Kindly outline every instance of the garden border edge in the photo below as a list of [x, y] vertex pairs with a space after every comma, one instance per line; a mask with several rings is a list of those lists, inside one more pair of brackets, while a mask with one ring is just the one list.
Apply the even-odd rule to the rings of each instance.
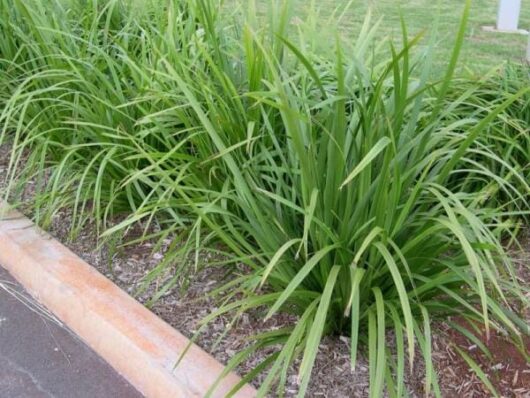
[[[138, 302], [55, 239], [37, 227], [28, 219], [0, 199], [0, 264], [38, 301], [45, 306], [137, 389], [148, 398], [203, 397], [224, 369], [224, 365], [193, 343], [180, 363], [175, 367], [176, 361], [190, 343], [187, 338]], [[242, 379], [231, 371], [221, 382], [211, 396], [217, 398], [222, 398]], [[234, 396], [240, 398], [256, 397], [256, 390], [247, 383]]]

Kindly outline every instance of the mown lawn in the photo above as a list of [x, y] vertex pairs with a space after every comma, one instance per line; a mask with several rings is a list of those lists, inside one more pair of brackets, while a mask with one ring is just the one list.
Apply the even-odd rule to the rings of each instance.
[[[353, 39], [360, 30], [366, 14], [371, 9], [373, 22], [381, 21], [377, 34], [380, 38], [389, 37], [399, 42], [401, 34], [400, 11], [405, 20], [410, 36], [425, 31], [427, 36], [433, 32], [435, 21], [439, 19], [439, 30], [437, 36], [437, 50], [435, 56], [435, 64], [440, 70], [448, 59], [453, 45], [464, 2], [460, 0], [352, 0], [319, 0], [314, 2], [316, 8], [320, 10], [319, 23], [325, 36], [326, 27], [339, 23], [347, 39]], [[498, 0], [473, 0], [465, 45], [460, 59], [461, 65], [477, 72], [483, 72], [507, 60], [520, 62], [524, 57], [528, 37], [520, 34], [502, 34], [483, 31], [482, 27], [486, 25], [495, 26]], [[523, 0], [519, 28], [530, 29], [530, 0]], [[311, 0], [290, 0], [293, 4], [293, 13], [305, 14], [310, 8]], [[337, 16], [342, 13], [347, 4], [351, 4], [339, 22]], [[254, 0], [261, 5], [268, 4], [271, 0]], [[244, 6], [248, 0], [235, 0]]]

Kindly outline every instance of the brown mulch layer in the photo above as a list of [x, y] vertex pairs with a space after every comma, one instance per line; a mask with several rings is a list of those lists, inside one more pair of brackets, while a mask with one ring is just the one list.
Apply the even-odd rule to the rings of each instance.
[[[465, 328], [478, 337], [489, 351], [491, 358], [485, 355], [479, 347], [460, 333], [449, 327], [444, 328], [444, 338], [445, 355], [436, 359], [442, 385], [447, 396], [452, 392], [452, 396], [479, 397], [488, 397], [493, 395], [454, 347], [457, 347], [468, 355], [480, 368], [484, 372], [495, 389], [502, 397], [530, 397], [530, 364], [525, 356], [517, 349], [515, 345], [504, 336], [492, 331], [488, 339], [485, 333], [478, 334], [469, 326]], [[527, 351], [530, 351], [530, 338], [526, 337], [523, 341]], [[463, 322], [458, 322], [461, 326], [465, 326]]]
[[[530, 398], [530, 356], [524, 354], [503, 334], [491, 330], [489, 339], [482, 326], [478, 325], [481, 333], [477, 333], [474, 328], [462, 320], [456, 319], [453, 321], [466, 329], [479, 339], [491, 354], [491, 358], [485, 355], [477, 345], [459, 332], [445, 324], [436, 325], [437, 332], [433, 339], [435, 348], [433, 354], [438, 373], [443, 395], [449, 397], [491, 397], [492, 394], [454, 347], [457, 347], [468, 355], [480, 368], [487, 375], [488, 379], [501, 397]], [[520, 247], [513, 247], [509, 251], [515, 266], [520, 285], [528, 288], [530, 284], [530, 228], [524, 228], [520, 237]], [[524, 350], [530, 355], [530, 337], [522, 336]], [[530, 325], [530, 307], [524, 313], [526, 322]], [[526, 297], [530, 297], [530, 293], [526, 293]]]
[[[433, 361], [444, 397], [488, 397], [492, 395], [452, 346], [458, 346], [480, 364], [503, 397], [530, 397], [530, 365], [499, 337], [495, 336], [484, 342], [492, 352], [493, 360], [489, 361], [465, 338], [444, 324], [435, 324], [433, 328]], [[172, 278], [173, 269], [169, 267], [141, 294], [135, 295], [147, 274], [159, 264], [172, 240], [166, 239], [159, 251], [154, 251], [153, 242], [145, 242], [125, 247], [121, 250], [111, 251], [107, 245], [100, 246], [93, 225], [87, 225], [72, 239], [69, 226], [70, 215], [63, 211], [54, 218], [50, 233], [119, 286], [145, 304], [157, 290]], [[213, 289], [234, 276], [226, 271], [226, 267], [205, 266], [193, 274], [185, 291], [182, 283], [178, 283], [168, 291], [151, 307], [152, 311], [188, 337], [192, 337], [204, 317], [217, 309], [219, 302], [206, 295]], [[349, 357], [349, 339], [343, 336], [329, 336], [322, 340], [307, 397], [368, 397], [368, 361], [361, 355], [354, 373], [350, 370]], [[249, 344], [247, 338], [254, 334], [288, 325], [296, 321], [295, 317], [280, 314], [263, 324], [263, 312], [256, 311], [243, 315], [233, 326], [229, 316], [222, 316], [213, 321], [196, 342], [221, 362], [227, 363], [234, 354]], [[423, 396], [423, 379], [424, 365], [418, 352], [415, 368], [407, 376], [406, 382], [411, 396]], [[523, 243], [527, 250], [518, 252], [516, 257], [523, 280], [528, 284], [530, 277], [528, 271], [530, 247], [530, 239]], [[253, 369], [273, 350], [257, 353], [236, 369], [241, 375]], [[4, 185], [9, 147], [4, 145], [0, 147], [0, 193]], [[294, 363], [288, 378], [286, 397], [295, 396], [297, 391], [296, 371], [299, 363]], [[218, 260], [215, 255], [201, 252], [201, 264], [207, 265]], [[263, 374], [252, 383], [258, 387], [264, 378]], [[31, 196], [32, 187], [30, 182], [26, 193]], [[134, 236], [139, 231], [130, 231]], [[236, 267], [235, 272], [244, 272]]]

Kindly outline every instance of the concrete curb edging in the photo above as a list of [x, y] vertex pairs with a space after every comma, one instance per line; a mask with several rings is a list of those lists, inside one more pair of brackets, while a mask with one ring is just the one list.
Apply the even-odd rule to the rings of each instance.
[[[204, 397], [207, 391], [224, 369], [223, 365], [197, 346], [193, 344], [176, 369], [174, 364], [189, 342], [187, 338], [160, 319], [56, 240], [39, 229], [29, 220], [0, 201], [0, 264], [10, 272], [34, 297], [51, 311], [135, 387], [148, 398]], [[225, 397], [232, 387], [241, 381], [235, 373], [230, 373], [221, 382], [211, 397]], [[245, 385], [235, 396], [241, 398], [255, 397], [256, 391], [249, 385]]]

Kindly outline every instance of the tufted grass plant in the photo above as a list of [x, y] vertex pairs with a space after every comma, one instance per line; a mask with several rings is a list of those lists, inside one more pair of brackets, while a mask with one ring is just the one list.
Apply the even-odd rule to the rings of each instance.
[[[504, 218], [515, 224], [529, 222], [530, 196], [530, 117], [530, 96], [527, 92], [501, 112], [486, 126], [487, 132], [478, 137], [464, 160], [465, 164], [472, 165], [473, 169], [481, 168], [488, 173], [477, 173], [473, 179], [462, 179], [457, 174], [453, 180], [453, 189], [481, 192], [476, 198], [483, 203], [504, 209], [505, 214]], [[530, 66], [526, 64], [508, 64], [500, 69], [496, 68], [484, 77], [463, 78], [455, 83], [455, 87], [446, 100], [448, 107], [459, 96], [469, 90], [473, 90], [473, 95], [458, 105], [450, 118], [454, 121], [462, 119], [462, 115], [466, 115], [469, 125], [486, 116], [492, 109], [523, 88], [530, 86]], [[466, 124], [462, 124], [461, 130], [467, 129]], [[467, 186], [459, 186], [462, 182]], [[491, 171], [495, 177], [491, 178]], [[465, 172], [465, 166], [461, 172]]]
[[[70, 2], [66, 1], [28, 2], [14, 0], [0, 4], [1, 55], [0, 84], [2, 88], [0, 122], [2, 126], [0, 143], [9, 141], [13, 147], [9, 171], [8, 194], [22, 190], [27, 181], [33, 180], [38, 188], [32, 206], [38, 223], [47, 226], [60, 209], [69, 208], [72, 212], [72, 239], [88, 220], [95, 220], [100, 233], [108, 227], [110, 219], [136, 212], [143, 202], [156, 194], [161, 201], [164, 197], [148, 179], [128, 184], [128, 180], [147, 165], [141, 154], [146, 150], [153, 156], [156, 151], [179, 146], [178, 124], [158, 125], [159, 134], [152, 134], [142, 121], [143, 117], [165, 110], [167, 103], [152, 94], [154, 88], [165, 83], [155, 81], [153, 70], [168, 60], [165, 55], [170, 47], [175, 57], [193, 58], [194, 47], [187, 44], [200, 39], [196, 22], [207, 17], [207, 8], [195, 2], [168, 2], [163, 7], [147, 2], [141, 7], [138, 2], [100, 1]], [[166, 207], [171, 219], [187, 217]], [[171, 90], [169, 85], [162, 89]]]

